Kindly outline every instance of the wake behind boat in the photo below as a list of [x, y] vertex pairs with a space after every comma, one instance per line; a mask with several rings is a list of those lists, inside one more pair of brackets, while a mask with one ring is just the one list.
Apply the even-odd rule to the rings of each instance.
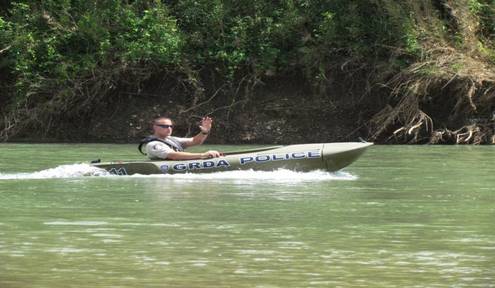
[[297, 171], [302, 171], [323, 170], [331, 172], [337, 171], [349, 165], [362, 155], [367, 148], [374, 143], [363, 142], [343, 142], [341, 143], [324, 143], [291, 145], [270, 147], [232, 152], [225, 153], [224, 156], [218, 158], [195, 160], [169, 160], [123, 161], [119, 161], [96, 163], [92, 163], [93, 166], [104, 169], [113, 174], [118, 175], [124, 175], [141, 174], [145, 175], [154, 174], [193, 173], [201, 173], [225, 171], [240, 170], [253, 170], [272, 171], [278, 169], [287, 169]]

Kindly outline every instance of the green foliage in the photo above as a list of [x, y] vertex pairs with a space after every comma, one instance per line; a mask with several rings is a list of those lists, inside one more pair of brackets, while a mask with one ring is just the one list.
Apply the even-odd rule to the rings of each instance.
[[470, 12], [474, 13], [472, 14], [477, 14], [481, 12], [484, 6], [485, 5], [481, 3], [477, 0], [468, 0], [468, 5]]
[[166, 7], [158, 2], [150, 2], [146, 10], [140, 10], [137, 6], [123, 4], [119, 1], [105, 1], [101, 2], [85, 1], [61, 1], [50, 0], [33, 3], [27, 1], [13, 3], [10, 20], [13, 24], [14, 30], [6, 39], [12, 46], [9, 52], [9, 56], [15, 64], [13, 68], [17, 76], [16, 85], [18, 90], [16, 103], [32, 95], [40, 95], [62, 89], [74, 90], [70, 85], [92, 76], [96, 68], [103, 68], [111, 63], [119, 65], [143, 65], [139, 63], [148, 63], [165, 65], [178, 62], [181, 40], [175, 24], [175, 19], [168, 16]]
[[[11, 107], [35, 107], [44, 103], [55, 102], [69, 111], [83, 106], [67, 104], [84, 102], [88, 110], [99, 102], [94, 100], [96, 94], [104, 102], [112, 85], [125, 82], [126, 87], [137, 88], [144, 81], [160, 73], [173, 73], [185, 75], [188, 80], [206, 86], [210, 85], [215, 89], [226, 84], [237, 88], [244, 80], [291, 75], [304, 75], [303, 83], [317, 86], [327, 80], [330, 70], [342, 63], [375, 63], [383, 61], [401, 69], [424, 54], [423, 42], [430, 32], [420, 26], [418, 13], [435, 7], [435, 3], [381, 0], [284, 0], [276, 1], [254, 0], [192, 0], [170, 1], [148, 0], [125, 1], [117, 0], [96, 1], [78, 0], [22, 0], [9, 3], [9, 13], [4, 13], [0, 19], [0, 65], [12, 75], [2, 86], [9, 85], [16, 88], [15, 94], [9, 95]], [[495, 35], [495, 3], [491, 0], [466, 0], [470, 12], [479, 16], [482, 47], [486, 54], [493, 55], [490, 43]], [[455, 41], [463, 45], [463, 39], [456, 35]]]
[[455, 73], [457, 73], [463, 69], [464, 67], [464, 65], [463, 64], [458, 62], [453, 62], [455, 63], [451, 63], [451, 65], [450, 65], [452, 69]]
[[495, 41], [495, 2], [492, 0], [469, 0], [468, 3], [469, 11], [473, 14], [478, 17], [479, 21], [477, 24], [479, 24], [477, 34], [478, 38], [477, 45], [477, 49], [481, 54], [486, 56], [493, 63], [495, 63], [495, 45], [493, 41]]
[[[163, 64], [177, 63], [180, 52], [181, 41], [176, 24], [176, 20], [168, 16], [168, 12], [165, 6], [158, 4], [149, 10], [142, 11], [142, 15], [137, 15], [131, 10], [127, 10], [124, 20], [128, 25], [116, 42], [122, 45], [124, 58], [133, 61], [138, 61], [155, 62]], [[110, 41], [103, 42], [103, 48], [107, 48], [111, 45]]]
[[492, 0], [467, 0], [467, 4], [468, 6], [469, 12], [478, 18], [479, 22], [474, 24], [479, 26], [478, 34], [483, 37], [488, 38], [493, 38], [495, 35], [495, 2]]
[[5, 22], [1, 16], [0, 17], [0, 31], [4, 31], [6, 28], [7, 23]]
[[298, 16], [295, 12], [292, 1], [286, 1], [278, 4], [267, 1], [204, 1], [187, 0], [178, 2], [172, 9], [178, 20], [180, 29], [184, 32], [185, 42], [185, 51], [189, 59], [194, 59], [194, 65], [214, 65], [219, 73], [232, 80], [236, 72], [243, 71], [250, 71], [256, 74], [261, 74], [269, 70], [276, 70], [279, 63], [286, 63], [287, 47], [298, 35], [289, 35], [297, 23]]
[[410, 21], [405, 20], [403, 24], [403, 28], [404, 34], [403, 38], [404, 44], [404, 48], [406, 52], [412, 55], [419, 55], [421, 51], [421, 47], [420, 43], [418, 39], [419, 37], [418, 33], [413, 24], [411, 19], [408, 20]]
[[0, 50], [5, 49], [8, 45], [7, 39], [11, 38], [10, 37], [11, 30], [10, 23], [6, 21], [0, 16]]
[[490, 40], [491, 41], [495, 39], [495, 2], [491, 0], [470, 0], [470, 11], [475, 14], [480, 18], [480, 27], [479, 31], [482, 37]]
[[[337, 0], [333, 1], [315, 0], [254, 1], [186, 0], [166, 5], [159, 1], [144, 0], [131, 2], [114, 1], [62, 1], [49, 0], [45, 1], [20, 1], [12, 3], [11, 16], [9, 20], [14, 25], [14, 33], [7, 37], [13, 48], [9, 55], [15, 62], [13, 69], [18, 75], [16, 83], [22, 96], [39, 89], [49, 90], [67, 81], [85, 77], [96, 69], [112, 63], [127, 66], [147, 64], [153, 66], [180, 70], [186, 65], [198, 70], [206, 65], [226, 81], [233, 81], [247, 73], [259, 77], [298, 70], [306, 71], [309, 79], [324, 72], [328, 64], [335, 60], [336, 55], [358, 58], [364, 58], [370, 55], [386, 55], [387, 47], [402, 46], [410, 53], [415, 53], [420, 49], [413, 25], [400, 25], [399, 20], [402, 15], [393, 15], [382, 7], [381, 1]], [[48, 85], [45, 79], [51, 79], [53, 85]]]

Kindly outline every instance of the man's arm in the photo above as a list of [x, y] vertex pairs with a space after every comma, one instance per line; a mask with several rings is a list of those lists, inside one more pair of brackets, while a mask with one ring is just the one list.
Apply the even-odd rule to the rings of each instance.
[[160, 159], [167, 160], [183, 160], [204, 159], [213, 158], [221, 156], [221, 153], [213, 150], [202, 153], [181, 152], [175, 151], [170, 147], [164, 143], [156, 141], [153, 141], [147, 144], [146, 149], [148, 156], [153, 160]]
[[199, 127], [201, 131], [198, 134], [191, 138], [191, 141], [187, 142], [186, 145], [188, 147], [203, 144], [211, 130], [213, 119], [207, 116], [202, 118], [201, 123]]
[[205, 133], [201, 132], [199, 133], [190, 139], [192, 140], [186, 143], [186, 145], [187, 147], [199, 145], [203, 144], [206, 139], [207, 138], [209, 133]]

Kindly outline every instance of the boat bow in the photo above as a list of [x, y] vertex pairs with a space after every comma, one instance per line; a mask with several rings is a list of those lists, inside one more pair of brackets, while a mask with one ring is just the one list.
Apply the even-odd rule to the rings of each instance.
[[328, 171], [337, 171], [351, 164], [363, 154], [368, 147], [373, 145], [373, 143], [367, 142], [344, 142], [340, 143], [327, 143], [323, 144], [322, 158]]

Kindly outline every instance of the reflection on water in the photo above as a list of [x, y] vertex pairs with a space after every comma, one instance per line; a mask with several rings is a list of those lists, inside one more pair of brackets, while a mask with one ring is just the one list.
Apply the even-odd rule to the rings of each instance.
[[[0, 164], [0, 190], [0, 287], [296, 287], [493, 287], [495, 282], [495, 200], [492, 160], [495, 150], [490, 147], [377, 146], [371, 149], [359, 160], [344, 171], [336, 174], [323, 172], [297, 173], [289, 171], [262, 172], [244, 171], [207, 174], [144, 176], [87, 176], [86, 164], [60, 164], [59, 158], [30, 169]], [[72, 163], [81, 162], [75, 156], [93, 152], [83, 146], [64, 149]], [[114, 146], [115, 153], [124, 153], [126, 146]], [[36, 144], [22, 148], [36, 150]], [[56, 167], [51, 170], [39, 167]]]

